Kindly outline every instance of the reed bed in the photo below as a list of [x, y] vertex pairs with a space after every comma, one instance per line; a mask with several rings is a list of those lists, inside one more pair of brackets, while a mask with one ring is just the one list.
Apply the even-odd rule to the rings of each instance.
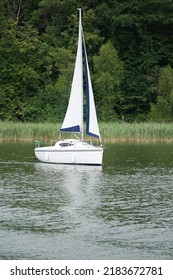
[[[103, 143], [133, 142], [140, 143], [173, 143], [173, 123], [140, 123], [112, 122], [110, 123], [100, 123], [100, 130]], [[54, 143], [60, 136], [59, 129], [61, 124], [45, 123], [25, 123], [4, 121], [0, 121], [0, 142], [6, 142], [8, 141], [13, 142], [17, 142], [21, 141], [26, 142], [33, 142], [37, 140], [44, 142], [50, 143]], [[70, 134], [63, 134], [63, 137], [67, 138], [72, 137]], [[89, 138], [85, 140], [90, 140]]]
[[56, 124], [48, 123], [31, 123], [11, 122], [6, 121], [2, 122], [1, 120], [0, 125], [0, 141], [3, 142], [9, 141], [12, 142], [32, 142], [38, 140], [40, 140], [44, 142], [51, 141], [51, 140], [56, 139], [58, 132], [58, 128]]
[[124, 142], [139, 143], [172, 143], [173, 141], [173, 123], [152, 123], [148, 122], [142, 123], [135, 123], [118, 122], [114, 123], [108, 123], [110, 124], [102, 123], [100, 127], [100, 128], [103, 140], [103, 142], [108, 143]]

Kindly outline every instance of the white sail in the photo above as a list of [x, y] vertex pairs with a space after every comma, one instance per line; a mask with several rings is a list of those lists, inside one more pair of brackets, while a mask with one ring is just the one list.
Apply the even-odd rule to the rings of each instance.
[[85, 64], [86, 80], [86, 93], [87, 97], [86, 112], [86, 133], [91, 136], [101, 138], [100, 135], [95, 107], [93, 91], [91, 81], [88, 63], [85, 42], [82, 27], [81, 13], [81, 9], [79, 9], [79, 26], [78, 45], [74, 73], [72, 84], [70, 97], [68, 106], [65, 118], [60, 131], [81, 132], [82, 134], [82, 141], [83, 139], [83, 72], [82, 49], [83, 44], [84, 60]]
[[81, 132], [83, 131], [83, 69], [82, 64], [83, 66], [82, 59], [82, 32], [81, 15], [81, 11], [79, 8], [79, 26], [78, 43], [76, 59], [74, 72], [72, 84], [70, 97], [68, 106], [65, 118], [61, 128], [60, 131]]
[[91, 136], [96, 137], [101, 139], [97, 118], [96, 110], [95, 105], [93, 91], [90, 74], [87, 56], [86, 48], [84, 39], [84, 35], [83, 37], [84, 55], [85, 66], [86, 72], [86, 88], [87, 102], [86, 109], [87, 107], [86, 118], [86, 133]]

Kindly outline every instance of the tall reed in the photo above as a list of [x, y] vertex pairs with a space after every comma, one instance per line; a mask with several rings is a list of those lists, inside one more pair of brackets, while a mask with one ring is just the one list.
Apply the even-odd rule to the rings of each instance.
[[[128, 142], [146, 143], [167, 142], [173, 142], [173, 123], [141, 123], [111, 122], [109, 123], [100, 123], [100, 130], [103, 142], [105, 143]], [[58, 139], [60, 135], [59, 130], [61, 124], [47, 123], [25, 123], [4, 121], [0, 121], [0, 142], [7, 141], [20, 141], [33, 142], [39, 140], [45, 142], [54, 142]], [[72, 137], [72, 135], [68, 134], [63, 134], [64, 138]]]
[[115, 123], [102, 123], [100, 124], [100, 128], [102, 135], [103, 141], [106, 142], [113, 142], [111, 143], [120, 142], [129, 142], [146, 143], [167, 142], [173, 142], [173, 123], [151, 123], [147, 122], [143, 123], [135, 123], [117, 122]]
[[57, 124], [47, 123], [30, 123], [10, 122], [6, 121], [2, 122], [1, 120], [0, 125], [0, 141], [24, 141], [29, 142], [34, 141], [38, 139], [45, 142], [56, 138], [58, 133], [58, 128]]

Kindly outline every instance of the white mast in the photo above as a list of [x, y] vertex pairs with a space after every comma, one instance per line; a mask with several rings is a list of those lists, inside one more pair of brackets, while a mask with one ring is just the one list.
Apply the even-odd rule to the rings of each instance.
[[[81, 101], [81, 117], [82, 121], [81, 126], [81, 138], [82, 142], [84, 140], [84, 136], [83, 121], [83, 113], [84, 115], [83, 110], [83, 58], [82, 51], [80, 52], [81, 58], [80, 60], [81, 62], [82, 75], [81, 82], [81, 90], [82, 94]], [[79, 40], [78, 44], [80, 44], [79, 48], [82, 50], [82, 38], [83, 40], [82, 32], [83, 34], [82, 27], [82, 17], [81, 8], [78, 8], [79, 14], [79, 32], [78, 39], [79, 37], [78, 41]]]

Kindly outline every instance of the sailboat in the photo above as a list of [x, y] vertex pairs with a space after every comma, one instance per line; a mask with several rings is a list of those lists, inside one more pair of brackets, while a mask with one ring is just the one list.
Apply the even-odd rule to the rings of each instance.
[[[102, 165], [103, 153], [103, 148], [101, 144], [101, 138], [99, 130], [92, 86], [91, 80], [84, 37], [82, 25], [82, 20], [81, 9], [77, 9], [79, 10], [79, 21], [78, 42], [76, 58], [73, 77], [70, 96], [66, 114], [62, 125], [60, 129], [60, 132], [80, 133], [80, 139], [66, 139], [57, 141], [54, 146], [44, 147], [39, 147], [35, 148], [35, 154], [36, 158], [43, 162], [49, 163], [72, 164], [95, 165]], [[92, 137], [98, 138], [100, 141], [100, 146], [95, 146], [84, 141], [83, 108], [83, 63], [85, 71], [86, 97], [86, 134]]]

